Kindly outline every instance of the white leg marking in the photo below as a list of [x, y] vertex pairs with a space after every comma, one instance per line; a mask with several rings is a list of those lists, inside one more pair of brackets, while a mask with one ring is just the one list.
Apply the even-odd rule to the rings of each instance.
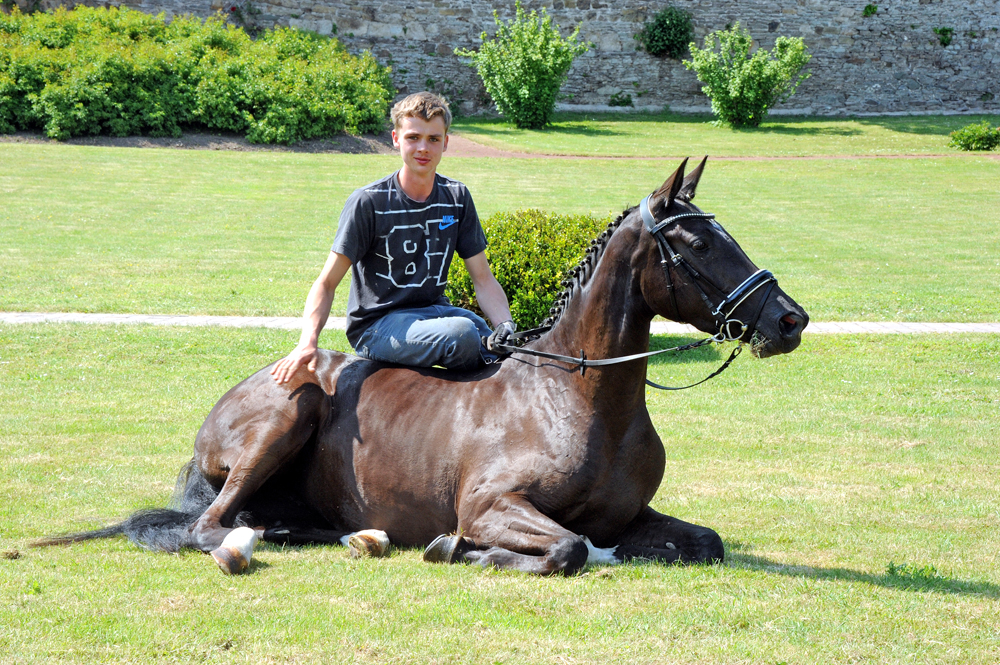
[[588, 549], [588, 554], [587, 565], [601, 564], [604, 565], [617, 565], [623, 562], [613, 554], [618, 546], [610, 548], [598, 548], [593, 545], [587, 536], [582, 537]]
[[253, 550], [259, 538], [258, 532], [249, 527], [240, 527], [232, 530], [225, 538], [222, 543], [221, 547], [228, 547], [235, 548], [243, 557], [248, 565], [252, 558]]

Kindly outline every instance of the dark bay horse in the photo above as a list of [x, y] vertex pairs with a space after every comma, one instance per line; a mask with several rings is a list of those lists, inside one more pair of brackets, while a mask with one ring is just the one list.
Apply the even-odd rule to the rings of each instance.
[[[580, 571], [588, 559], [588, 547], [612, 548], [617, 562], [639, 557], [664, 561], [703, 562], [723, 560], [723, 543], [715, 531], [654, 512], [648, 505], [661, 483], [666, 455], [645, 406], [645, 359], [581, 370], [565, 362], [518, 354], [473, 373], [399, 367], [323, 350], [314, 374], [302, 367], [289, 383], [277, 385], [265, 367], [233, 388], [215, 405], [197, 435], [193, 459], [182, 472], [173, 509], [141, 511], [121, 524], [98, 531], [50, 539], [47, 544], [122, 533], [148, 548], [216, 550], [236, 525], [253, 526], [271, 541], [336, 543], [360, 529], [380, 529], [398, 546], [425, 546], [441, 534], [462, 534], [446, 559], [545, 574]], [[749, 343], [760, 358], [796, 349], [809, 316], [769, 278], [751, 289], [739, 288], [760, 273], [727, 231], [691, 203], [706, 162], [685, 178], [686, 159], [655, 193], [624, 213], [593, 243], [586, 259], [575, 269], [553, 311], [551, 330], [525, 346], [530, 349], [557, 354], [609, 359], [647, 351], [651, 321], [656, 314], [715, 334], [737, 319], [754, 322], [730, 336]]]

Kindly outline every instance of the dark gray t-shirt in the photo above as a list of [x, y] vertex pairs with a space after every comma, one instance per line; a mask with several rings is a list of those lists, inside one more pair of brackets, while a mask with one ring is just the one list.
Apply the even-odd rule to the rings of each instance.
[[347, 316], [347, 337], [355, 348], [359, 338], [372, 323], [393, 310], [449, 303], [444, 294], [450, 264], [455, 251], [464, 260], [485, 251], [486, 239], [470, 194], [464, 184], [437, 174], [433, 191], [426, 201], [416, 202], [409, 198], [400, 187], [397, 172], [355, 191], [345, 204], [331, 250], [347, 257], [353, 264]]

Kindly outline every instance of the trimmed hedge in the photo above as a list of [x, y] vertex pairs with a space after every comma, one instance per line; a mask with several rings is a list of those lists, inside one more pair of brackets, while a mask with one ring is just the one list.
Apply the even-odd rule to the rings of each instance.
[[[547, 316], [555, 298], [562, 290], [560, 283], [566, 275], [585, 255], [591, 240], [607, 228], [610, 218], [600, 218], [588, 215], [564, 215], [531, 209], [512, 212], [500, 212], [481, 221], [488, 240], [487, 256], [493, 272], [509, 299], [513, 318], [521, 329], [538, 327]], [[475, 297], [472, 281], [462, 261], [454, 260], [450, 267], [446, 294], [453, 304], [482, 314]]]
[[388, 69], [380, 66], [369, 53], [351, 57], [337, 40], [288, 28], [275, 28], [254, 40], [220, 15], [203, 20], [188, 16], [175, 17], [168, 25], [163, 14], [154, 17], [126, 8], [83, 8], [25, 15], [15, 9], [10, 16], [0, 14], [0, 133], [37, 129], [58, 140], [88, 134], [178, 136], [186, 125], [243, 133], [252, 142], [283, 143], [328, 136], [344, 131], [369, 132], [382, 130], [393, 93]]

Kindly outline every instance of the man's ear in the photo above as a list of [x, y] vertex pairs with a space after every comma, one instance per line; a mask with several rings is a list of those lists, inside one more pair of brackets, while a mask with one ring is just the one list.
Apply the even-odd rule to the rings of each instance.
[[391, 132], [393, 147], [398, 150], [400, 147], [397, 134], [397, 131], [394, 127]]
[[449, 139], [450, 136], [446, 130], [446, 132], [444, 136], [442, 152], [446, 151], [448, 147]]

